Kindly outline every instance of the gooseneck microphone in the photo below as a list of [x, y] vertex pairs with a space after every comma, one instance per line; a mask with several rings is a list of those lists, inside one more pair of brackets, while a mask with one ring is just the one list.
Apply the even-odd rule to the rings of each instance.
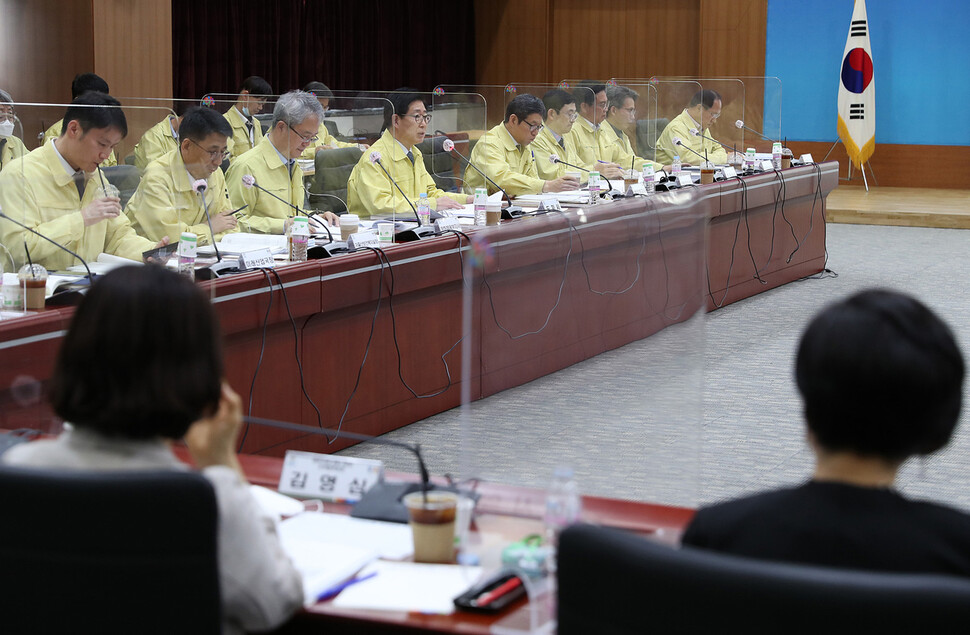
[[774, 140], [760, 132], [744, 125], [743, 120], [737, 120], [734, 125], [739, 129], [743, 129], [751, 132], [761, 137], [766, 140], [774, 142]]
[[[574, 165], [562, 160], [557, 154], [553, 154], [549, 156], [549, 161], [555, 164], [560, 163], [588, 173], [591, 170]], [[609, 187], [610, 191], [612, 191], [613, 187], [611, 182], [604, 174], [600, 173], [600, 175], [607, 183]]]
[[0, 217], [1, 217], [15, 224], [50, 243], [79, 260], [86, 270], [89, 283], [93, 283], [93, 279], [91, 271], [86, 261], [76, 253], [59, 243], [30, 227], [12, 218], [0, 209]]
[[381, 160], [382, 157], [379, 151], [372, 151], [369, 156], [370, 161], [374, 164], [378, 165], [388, 178], [394, 185], [411, 208], [419, 227], [421, 226], [421, 220], [417, 213], [416, 208], [393, 177], [390, 174], [383, 164]]
[[246, 173], [241, 179], [242, 184], [247, 188], [252, 188], [254, 187], [264, 193], [278, 200], [297, 212], [299, 214], [305, 214], [305, 212], [295, 205], [264, 188], [260, 186], [252, 175]]
[[686, 149], [701, 158], [705, 163], [708, 161], [706, 156], [702, 155], [685, 144], [683, 142], [679, 137], [673, 137], [672, 140], [674, 144], [681, 147]]
[[[443, 150], [449, 153], [453, 152], [455, 156], [459, 157], [466, 165], [471, 167], [496, 188], [503, 193], [508, 200], [509, 204], [505, 211], [511, 215], [517, 213], [522, 213], [521, 207], [513, 205], [512, 198], [507, 191], [490, 178], [479, 168], [475, 165], [466, 157], [456, 150], [454, 142], [450, 138], [446, 138], [442, 145]], [[437, 130], [433, 132], [436, 135], [446, 136], [444, 132]]]
[[212, 241], [212, 245], [217, 258], [217, 263], [222, 261], [222, 256], [217, 247], [215, 233], [212, 226], [208, 203], [205, 197], [205, 193], [207, 189], [207, 182], [203, 179], [198, 179], [192, 183], [192, 190], [199, 195], [202, 200], [205, 215], [208, 227], [210, 231], [210, 237]]

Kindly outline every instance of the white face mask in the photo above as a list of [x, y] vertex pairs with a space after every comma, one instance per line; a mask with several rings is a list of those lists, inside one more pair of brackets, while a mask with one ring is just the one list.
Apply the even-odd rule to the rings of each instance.
[[14, 129], [14, 122], [10, 121], [5, 120], [5, 121], [0, 122], [0, 137], [4, 138], [12, 136]]
[[246, 118], [251, 117], [251, 114], [249, 108], [244, 106], [242, 109], [242, 113]]

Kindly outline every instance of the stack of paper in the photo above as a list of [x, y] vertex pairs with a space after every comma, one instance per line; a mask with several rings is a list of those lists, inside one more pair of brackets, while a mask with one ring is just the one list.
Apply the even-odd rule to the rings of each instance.
[[333, 605], [344, 608], [403, 611], [436, 614], [451, 614], [454, 610], [453, 599], [461, 594], [478, 581], [483, 568], [453, 565], [420, 564], [405, 562], [375, 561], [360, 572], [360, 578], [373, 572], [375, 576], [345, 589], [333, 601]]

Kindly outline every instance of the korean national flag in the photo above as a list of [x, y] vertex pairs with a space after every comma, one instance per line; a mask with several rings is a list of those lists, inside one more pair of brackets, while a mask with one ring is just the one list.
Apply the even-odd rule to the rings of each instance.
[[868, 160], [874, 151], [875, 119], [875, 88], [865, 0], [855, 0], [854, 8], [842, 62], [838, 101], [838, 134], [844, 145], [851, 161], [859, 167]]

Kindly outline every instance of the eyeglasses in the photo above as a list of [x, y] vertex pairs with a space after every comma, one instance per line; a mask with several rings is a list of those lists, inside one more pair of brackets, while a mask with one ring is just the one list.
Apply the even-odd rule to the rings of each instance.
[[712, 121], [718, 119], [721, 113], [719, 112], [717, 113], [708, 113]]
[[16, 122], [17, 118], [15, 113], [12, 110], [8, 112], [0, 112], [0, 122], [5, 121]]
[[529, 127], [531, 133], [535, 134], [540, 131], [544, 128], [544, 124], [541, 123], [537, 124], [531, 124], [523, 119], [522, 123]]
[[566, 115], [568, 119], [568, 121], [573, 122], [574, 122], [578, 119], [579, 115], [579, 113], [575, 111], [572, 112]]
[[209, 155], [210, 159], [223, 161], [227, 159], [231, 156], [231, 152], [227, 150], [207, 150], [194, 140], [190, 138], [188, 139], [190, 142], [198, 147]]
[[624, 112], [626, 112], [632, 115], [636, 112], [636, 106], [630, 106], [632, 107], [624, 108], [619, 109]]
[[287, 124], [291, 131], [299, 137], [306, 143], [313, 143], [317, 141], [319, 137], [315, 133], [311, 136], [305, 136], [299, 132], [289, 124]]
[[423, 114], [419, 114], [407, 115], [400, 116], [403, 118], [413, 119], [419, 126], [423, 121], [425, 124], [429, 124], [432, 118], [432, 114]]

